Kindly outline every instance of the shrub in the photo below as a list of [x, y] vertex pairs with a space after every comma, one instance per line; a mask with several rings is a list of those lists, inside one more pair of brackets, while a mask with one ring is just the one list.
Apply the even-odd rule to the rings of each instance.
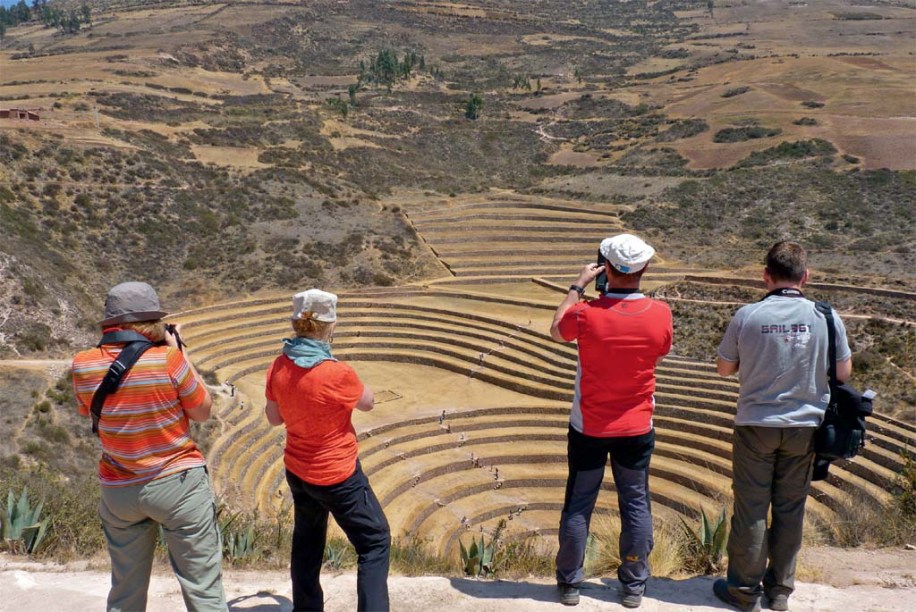
[[689, 569], [709, 575], [718, 573], [722, 568], [722, 561], [725, 557], [726, 551], [728, 528], [726, 510], [724, 506], [717, 518], [711, 522], [701, 507], [701, 518], [697, 531], [689, 526], [682, 517], [681, 521], [687, 539], [685, 565]]
[[357, 558], [356, 552], [352, 545], [346, 538], [336, 537], [332, 537], [327, 540], [325, 548], [324, 559], [324, 567], [334, 570], [340, 570], [356, 566]]
[[713, 138], [713, 142], [722, 143], [740, 142], [750, 140], [775, 136], [781, 133], [781, 130], [777, 128], [767, 128], [760, 126], [744, 126], [735, 128], [725, 128], [717, 132]]
[[750, 91], [751, 88], [747, 86], [742, 86], [726, 90], [724, 93], [720, 94], [722, 98], [728, 98], [737, 96]]
[[668, 129], [658, 134], [656, 140], [660, 142], [668, 142], [683, 138], [691, 137], [709, 130], [708, 124], [703, 119], [687, 119], [685, 120], [675, 120]]
[[496, 538], [491, 538], [489, 543], [486, 542], [485, 535], [481, 533], [479, 544], [473, 535], [471, 539], [470, 547], [465, 547], [464, 542], [459, 539], [461, 563], [464, 575], [475, 577], [486, 576], [494, 573], [495, 569], [494, 565], [496, 545]]
[[801, 102], [801, 105], [807, 108], [815, 109], [818, 108], [823, 108], [825, 105], [825, 103], [816, 101], [811, 101], [810, 100]]
[[475, 120], [479, 118], [481, 109], [483, 105], [483, 99], [479, 94], [471, 93], [465, 105], [465, 110], [464, 115], [466, 119]]
[[810, 117], [803, 117], [793, 121], [793, 125], [806, 126], [813, 126], [818, 125], [817, 119]]
[[901, 517], [906, 521], [916, 527], [916, 461], [911, 453], [902, 452], [901, 457], [904, 463], [895, 483], [897, 489], [894, 495], [895, 503]]
[[232, 566], [250, 562], [260, 558], [263, 551], [262, 533], [256, 529], [256, 521], [254, 517], [241, 512], [233, 511], [220, 500], [217, 505], [217, 520], [223, 544], [223, 556]]
[[[587, 575], [601, 575], [611, 573], [619, 567], [621, 562], [619, 555], [619, 540], [621, 525], [619, 517], [600, 515], [594, 517], [586, 553], [585, 567]], [[649, 560], [653, 575], [663, 577], [676, 575], [682, 570], [683, 562], [683, 536], [660, 520], [653, 520], [654, 544]]]
[[28, 495], [28, 490], [24, 486], [17, 502], [12, 488], [8, 490], [6, 508], [0, 507], [0, 531], [3, 539], [12, 551], [31, 554], [38, 549], [48, 532], [49, 518], [41, 520], [41, 516], [44, 505], [41, 501], [33, 507]]
[[424, 539], [411, 532], [405, 532], [402, 536], [392, 539], [390, 554], [391, 568], [403, 575], [412, 576], [428, 574], [437, 575], [443, 575], [453, 571], [453, 561], [433, 553], [429, 549], [429, 539]]
[[821, 139], [812, 139], [792, 142], [783, 142], [774, 147], [753, 153], [738, 163], [735, 167], [747, 167], [764, 165], [776, 161], [783, 161], [832, 156], [837, 152], [836, 148], [828, 141]]

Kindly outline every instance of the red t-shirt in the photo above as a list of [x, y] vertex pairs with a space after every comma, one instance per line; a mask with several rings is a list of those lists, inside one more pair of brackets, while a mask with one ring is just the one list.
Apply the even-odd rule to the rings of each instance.
[[267, 374], [266, 399], [277, 402], [287, 432], [285, 467], [303, 481], [317, 485], [331, 485], [340, 483], [354, 473], [358, 452], [357, 436], [351, 422], [351, 414], [363, 392], [363, 385], [355, 371], [347, 364], [335, 361], [324, 361], [311, 368], [299, 367], [285, 355], [281, 355], [273, 363]]
[[569, 309], [559, 323], [559, 332], [566, 341], [577, 340], [579, 360], [573, 405], [570, 420], [572, 427], [585, 435], [597, 437], [613, 437], [643, 435], [651, 430], [654, 406], [655, 366], [658, 359], [669, 352], [673, 335], [672, 315], [668, 305], [637, 293], [629, 294], [609, 294], [590, 302], [580, 302]]

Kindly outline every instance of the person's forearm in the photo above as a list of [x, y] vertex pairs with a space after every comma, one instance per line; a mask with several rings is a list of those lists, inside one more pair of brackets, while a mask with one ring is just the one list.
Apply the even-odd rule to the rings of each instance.
[[[579, 292], [570, 287], [565, 298], [558, 307], [550, 328], [550, 334], [552, 338], [558, 342], [568, 342], [559, 332], [559, 326], [560, 322], [568, 310], [580, 300], [581, 296]], [[585, 266], [580, 272], [578, 277], [574, 285], [583, 288], [589, 284], [596, 278], [603, 268], [597, 264], [591, 263]]]

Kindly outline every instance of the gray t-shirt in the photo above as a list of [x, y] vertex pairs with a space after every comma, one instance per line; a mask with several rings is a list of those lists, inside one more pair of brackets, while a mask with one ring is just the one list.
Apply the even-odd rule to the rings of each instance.
[[[759, 302], [747, 305], [738, 310], [728, 327], [718, 349], [718, 357], [730, 362], [739, 362], [740, 390], [735, 424], [776, 427], [818, 427], [829, 401], [827, 324], [824, 315], [816, 310], [814, 302], [801, 297], [771, 295]], [[836, 361], [841, 362], [851, 357], [844, 324], [834, 310], [836, 337]]]

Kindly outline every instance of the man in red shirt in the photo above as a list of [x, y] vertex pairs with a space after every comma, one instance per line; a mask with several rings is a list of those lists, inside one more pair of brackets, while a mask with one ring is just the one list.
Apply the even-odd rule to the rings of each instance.
[[[568, 436], [568, 480], [560, 524], [557, 578], [561, 604], [578, 605], [590, 521], [610, 454], [621, 519], [620, 553], [621, 565], [617, 572], [624, 607], [639, 608], [649, 574], [648, 556], [653, 546], [652, 523], [648, 483], [649, 465], [655, 437], [652, 421], [654, 407], [655, 367], [670, 350], [673, 335], [672, 316], [667, 305], [644, 296], [639, 290], [640, 281], [655, 250], [636, 236], [623, 234], [603, 240], [599, 249], [606, 261], [603, 265], [587, 264], [557, 310], [549, 333], [557, 342], [577, 341], [579, 358]], [[579, 302], [585, 289], [604, 270], [607, 274], [607, 284], [601, 298], [587, 302]]]

